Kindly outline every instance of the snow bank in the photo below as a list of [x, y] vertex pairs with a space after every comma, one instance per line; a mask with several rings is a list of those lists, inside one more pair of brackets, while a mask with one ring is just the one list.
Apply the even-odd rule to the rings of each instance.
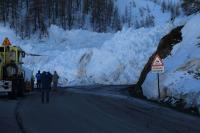
[[[60, 28], [56, 26], [52, 26], [49, 30], [49, 38], [47, 38], [40, 40], [34, 37], [28, 40], [22, 40], [16, 37], [15, 36], [14, 32], [6, 28], [1, 28], [1, 31], [4, 36], [8, 36], [13, 44], [16, 44], [20, 46], [28, 53], [38, 54], [42, 56], [28, 56], [24, 59], [24, 63], [25, 67], [31, 70], [35, 73], [39, 70], [44, 71], [48, 71], [52, 72], [56, 70], [60, 76], [60, 84], [65, 85], [77, 85], [100, 84], [132, 84], [137, 81], [145, 63], [146, 63], [149, 57], [155, 50], [160, 39], [167, 33], [172, 29], [168, 24], [167, 26], [158, 26], [154, 28], [148, 28], [146, 29], [142, 28], [137, 30], [131, 29], [125, 29], [119, 32], [115, 33], [98, 33], [82, 30], [77, 30], [65, 31]], [[3, 41], [3, 36], [0, 41]]]
[[[67, 36], [63, 36], [62, 40], [66, 40], [61, 43], [60, 49], [55, 46], [57, 45], [46, 44], [42, 44], [47, 46], [51, 45], [52, 48], [42, 48], [43, 54], [47, 56], [41, 57], [30, 57], [25, 60], [28, 67], [36, 68], [35, 70], [39, 69], [52, 71], [57, 70], [62, 78], [62, 83], [70, 85], [103, 84], [132, 84], [137, 81], [145, 63], [146, 63], [150, 55], [154, 52], [161, 37], [165, 35], [170, 29], [169, 25], [165, 27], [167, 28], [160, 27], [145, 29], [134, 30], [132, 29], [127, 29], [112, 35], [108, 34], [104, 34], [90, 33], [92, 32], [78, 30], [78, 31], [67, 31], [61, 34], [65, 34]], [[51, 34], [61, 33], [56, 31], [61, 29], [58, 28], [53, 30]], [[74, 49], [73, 46], [75, 44], [80, 44], [81, 47]], [[54, 40], [53, 36], [49, 36], [51, 37], [51, 42], [55, 41]], [[82, 36], [77, 38], [77, 32]], [[87, 45], [85, 47], [85, 43], [80, 43], [81, 42], [87, 42]], [[40, 43], [35, 45], [41, 45]]]
[[[166, 71], [165, 73], [161, 75], [161, 95], [163, 98], [167, 96], [174, 97], [178, 99], [182, 99], [186, 101], [188, 107], [189, 106], [199, 106], [200, 108], [200, 37], [200, 14], [198, 14], [191, 17], [182, 30], [183, 41], [175, 46], [173, 50], [172, 55], [164, 60], [165, 67]], [[147, 97], [150, 98], [157, 98], [157, 91], [155, 74], [150, 73], [148, 76], [143, 87], [144, 87], [144, 91]]]

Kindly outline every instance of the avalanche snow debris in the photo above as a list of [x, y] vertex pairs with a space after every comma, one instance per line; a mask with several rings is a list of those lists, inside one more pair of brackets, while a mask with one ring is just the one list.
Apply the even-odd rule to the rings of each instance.
[[[166, 58], [164, 61], [166, 72], [163, 74], [161, 74], [161, 90], [160, 90], [163, 96], [163, 98], [168, 96], [170, 97], [174, 97], [178, 99], [184, 99], [188, 107], [198, 107], [200, 110], [200, 97], [200, 81], [199, 77], [200, 63], [200, 49], [195, 46], [198, 42], [198, 37], [200, 34], [200, 14], [199, 14], [188, 17], [190, 18], [182, 30], [183, 37], [183, 41], [176, 45], [173, 50], [172, 55], [172, 56]], [[150, 73], [147, 78], [147, 79], [144, 84], [143, 87], [145, 94], [148, 98], [156, 99], [157, 97], [157, 86], [156, 77], [154, 74]]]
[[[82, 30], [77, 30], [65, 31], [58, 27], [54, 25], [51, 26], [49, 30], [49, 38], [46, 38], [41, 41], [34, 37], [29, 40], [22, 40], [16, 37], [13, 31], [8, 28], [1, 28], [3, 32], [0, 33], [0, 34], [4, 36], [8, 36], [13, 44], [16, 44], [22, 47], [25, 51], [32, 53], [43, 55], [38, 57], [28, 56], [24, 59], [25, 68], [26, 67], [34, 71], [35, 74], [39, 70], [43, 71], [44, 70], [52, 72], [56, 70], [61, 78], [59, 83], [65, 86], [68, 85], [72, 85], [105, 84], [132, 84], [137, 82], [139, 76], [144, 64], [146, 63], [150, 55], [154, 52], [157, 47], [159, 40], [167, 33], [171, 30], [172, 26], [167, 24], [163, 26], [157, 26], [153, 28], [143, 28], [136, 30], [131, 28], [120, 31], [116, 33], [98, 33]], [[1, 37], [0, 41], [2, 41], [4, 37]]]

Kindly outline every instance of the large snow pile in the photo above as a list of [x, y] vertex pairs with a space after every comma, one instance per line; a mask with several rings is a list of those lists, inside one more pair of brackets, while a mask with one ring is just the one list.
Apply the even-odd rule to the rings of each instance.
[[[172, 56], [171, 56], [164, 60], [165, 67], [166, 71], [165, 73], [161, 75], [161, 93], [162, 97], [168, 96], [177, 98], [178, 99], [184, 99], [188, 106], [199, 106], [200, 108], [200, 14], [199, 14], [192, 16], [190, 20], [187, 23], [182, 30], [183, 41], [175, 46], [172, 53]], [[150, 73], [148, 76], [143, 87], [145, 95], [150, 98], [156, 98], [158, 93], [157, 92], [156, 82], [155, 74]]]
[[160, 26], [153, 28], [142, 28], [137, 30], [131, 29], [125, 29], [119, 32], [115, 33], [98, 33], [87, 31], [81, 30], [77, 30], [65, 31], [56, 26], [52, 26], [49, 30], [49, 38], [44, 39], [40, 40], [34, 37], [28, 40], [23, 40], [16, 38], [14, 33], [7, 28], [1, 28], [0, 34], [1, 36], [0, 41], [2, 42], [5, 36], [9, 37], [12, 43], [20, 46], [28, 53], [32, 53], [42, 55], [40, 56], [27, 56], [24, 60], [24, 65], [36, 73], [38, 70], [45, 71], [43, 70], [52, 72], [56, 70], [60, 76], [60, 82], [63, 85], [75, 85], [98, 84], [132, 84], [137, 81], [145, 63], [146, 63], [149, 57], [155, 50], [159, 41], [164, 35], [170, 31], [171, 27], [169, 24], [164, 26]]

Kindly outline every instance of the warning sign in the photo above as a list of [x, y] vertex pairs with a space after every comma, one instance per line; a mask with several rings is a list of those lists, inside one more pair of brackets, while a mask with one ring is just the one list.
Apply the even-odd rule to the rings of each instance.
[[157, 55], [156, 55], [152, 63], [151, 69], [153, 73], [164, 73], [164, 65], [162, 59]]
[[10, 46], [11, 44], [8, 38], [6, 37], [4, 40], [2, 45], [5, 46]]

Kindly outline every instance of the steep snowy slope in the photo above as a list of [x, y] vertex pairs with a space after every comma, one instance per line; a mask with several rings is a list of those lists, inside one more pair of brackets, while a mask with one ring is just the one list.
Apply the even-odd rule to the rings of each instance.
[[[163, 11], [162, 4], [163, 4], [163, 0], [116, 0], [116, 4], [118, 8], [121, 15], [121, 16], [130, 17], [131, 17], [129, 21], [133, 26], [137, 27], [140, 25], [145, 25], [144, 23], [147, 21], [151, 21], [149, 22], [154, 24], [152, 25], [161, 25], [167, 23], [165, 22], [169, 22], [172, 16], [171, 11], [172, 9], [171, 10], [167, 9]], [[181, 0], [167, 0], [169, 1], [164, 1], [166, 8], [173, 8], [173, 7], [177, 6], [177, 12], [182, 13], [180, 5], [181, 4]], [[150, 26], [152, 26], [151, 23]], [[149, 19], [151, 20], [148, 20]]]
[[[198, 15], [191, 16], [191, 17], [182, 30], [183, 41], [175, 46], [171, 56], [164, 60], [165, 67], [166, 71], [165, 73], [161, 75], [161, 95], [163, 98], [167, 96], [185, 100], [185, 101], [188, 105], [189, 106], [199, 106], [200, 109], [200, 14], [196, 14]], [[156, 98], [158, 93], [157, 88], [157, 81], [155, 75], [155, 74], [150, 73], [147, 78], [144, 85], [143, 86], [145, 95], [150, 98]]]

